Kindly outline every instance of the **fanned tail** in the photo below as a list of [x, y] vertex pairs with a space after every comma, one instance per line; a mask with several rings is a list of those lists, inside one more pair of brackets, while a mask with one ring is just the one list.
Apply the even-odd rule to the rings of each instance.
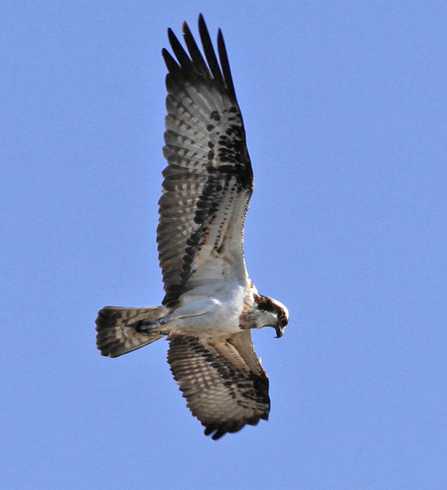
[[140, 320], [157, 319], [165, 316], [168, 310], [165, 306], [155, 307], [116, 307], [106, 306], [99, 311], [96, 320], [96, 344], [102, 355], [110, 357], [117, 357], [140, 348], [157, 340], [165, 335], [151, 335], [138, 333], [129, 325]]

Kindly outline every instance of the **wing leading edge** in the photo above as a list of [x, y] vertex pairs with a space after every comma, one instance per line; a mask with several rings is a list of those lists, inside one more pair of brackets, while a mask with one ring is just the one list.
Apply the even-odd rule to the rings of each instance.
[[[213, 280], [227, 268], [222, 254], [230, 255], [233, 262], [229, 273], [246, 277], [242, 246], [245, 215], [253, 187], [253, 174], [247, 149], [242, 118], [236, 98], [225, 46], [220, 29], [217, 41], [219, 60], [216, 55], [202, 15], [199, 19], [199, 33], [204, 52], [203, 56], [187, 24], [183, 22], [183, 31], [187, 52], [169, 28], [168, 35], [174, 57], [165, 48], [162, 53], [168, 70], [166, 78], [167, 95], [166, 104], [167, 109], [164, 154], [168, 163], [163, 172], [163, 193], [159, 203], [159, 225], [157, 229], [157, 239], [160, 264], [166, 293], [163, 304], [175, 300], [184, 292], [209, 280]], [[207, 267], [212, 260], [214, 267]]]
[[228, 432], [233, 433], [238, 431], [246, 424], [255, 425], [262, 419], [267, 420], [270, 407], [270, 400], [268, 394], [268, 378], [254, 352], [249, 330], [245, 330], [226, 339], [204, 340], [194, 336], [175, 335], [170, 338], [170, 347], [168, 353], [168, 360], [174, 377], [193, 415], [197, 417], [205, 428], [205, 434], [216, 440]]

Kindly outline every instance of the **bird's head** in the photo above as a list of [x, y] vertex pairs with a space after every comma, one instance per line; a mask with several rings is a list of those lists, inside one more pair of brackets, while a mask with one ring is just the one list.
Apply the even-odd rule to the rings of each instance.
[[272, 326], [276, 331], [276, 337], [278, 338], [282, 336], [287, 325], [289, 316], [288, 309], [280, 302], [266, 296], [255, 294], [254, 297], [255, 303], [257, 327], [260, 328], [264, 326]]

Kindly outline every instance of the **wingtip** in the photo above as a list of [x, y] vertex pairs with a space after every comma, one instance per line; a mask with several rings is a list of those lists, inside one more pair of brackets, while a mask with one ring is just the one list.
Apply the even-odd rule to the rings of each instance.
[[192, 35], [188, 23], [186, 21], [182, 21], [182, 32], [184, 36], [188, 35], [188, 34]]
[[204, 17], [201, 13], [200, 13], [198, 17], [198, 23], [199, 31], [201, 34], [202, 36], [202, 32], [204, 32], [208, 33], [208, 31]]

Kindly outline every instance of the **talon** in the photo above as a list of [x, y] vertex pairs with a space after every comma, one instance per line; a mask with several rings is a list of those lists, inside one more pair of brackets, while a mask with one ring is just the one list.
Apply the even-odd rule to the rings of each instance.
[[164, 330], [158, 331], [154, 331], [162, 325], [166, 323], [163, 319], [161, 320], [140, 320], [135, 322], [128, 325], [128, 327], [132, 328], [138, 333], [144, 335], [169, 335], [171, 331]]
[[153, 322], [149, 320], [141, 320], [133, 323], [128, 326], [132, 328], [138, 333], [143, 334], [148, 334], [153, 333], [149, 331], [158, 326], [158, 322]]

